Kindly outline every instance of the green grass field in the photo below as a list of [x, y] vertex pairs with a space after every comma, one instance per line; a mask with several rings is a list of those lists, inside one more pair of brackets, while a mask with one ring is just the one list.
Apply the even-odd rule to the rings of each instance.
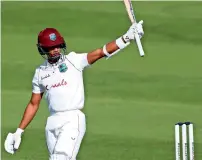
[[[123, 51], [109, 60], [101, 60], [85, 71], [86, 102], [84, 111], [87, 118], [87, 132], [77, 159], [82, 160], [175, 160], [174, 139], [174, 124], [179, 121], [194, 121], [195, 156], [197, 160], [202, 160], [202, 124], [201, 120], [202, 106], [202, 76], [201, 72], [202, 64], [202, 18], [201, 2], [133, 2], [138, 20], [144, 19], [145, 36], [142, 40], [146, 55], [145, 59], [140, 57], [136, 45], [132, 44]], [[87, 52], [102, 46], [106, 43], [117, 38], [127, 31], [130, 24], [123, 2], [115, 2], [2, 2], [2, 102], [2, 150], [2, 160], [48, 160], [48, 154], [45, 141], [44, 129], [48, 110], [44, 99], [35, 118], [26, 130], [19, 151], [14, 155], [10, 155], [5, 152], [3, 145], [7, 132], [14, 132], [20, 121], [31, 94], [31, 81], [35, 68], [44, 61], [38, 53], [36, 47], [38, 32], [46, 27], [55, 27], [64, 35], [68, 47], [68, 51]]]

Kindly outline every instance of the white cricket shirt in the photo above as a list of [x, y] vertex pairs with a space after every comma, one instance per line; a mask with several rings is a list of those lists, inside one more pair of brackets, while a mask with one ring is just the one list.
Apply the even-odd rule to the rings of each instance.
[[47, 101], [50, 113], [53, 114], [57, 112], [61, 112], [70, 110], [81, 109], [84, 107], [84, 96], [83, 73], [83, 69], [89, 65], [87, 58], [87, 53], [78, 54], [74, 52], [70, 52], [67, 56], [66, 54], [62, 59], [60, 59], [58, 63], [53, 65], [49, 63], [46, 61], [35, 70], [35, 74], [32, 81], [33, 93], [40, 93], [45, 92], [45, 97]]

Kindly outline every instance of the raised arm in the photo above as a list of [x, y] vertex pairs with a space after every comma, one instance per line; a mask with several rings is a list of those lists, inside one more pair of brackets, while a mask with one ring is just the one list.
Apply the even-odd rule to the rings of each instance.
[[104, 57], [108, 57], [108, 58], [112, 56], [117, 53], [124, 48], [129, 45], [131, 40], [134, 40], [135, 36], [135, 34], [137, 31], [141, 39], [142, 35], [143, 37], [144, 32], [142, 27], [143, 21], [141, 21], [137, 24], [133, 24], [125, 34], [119, 38], [111, 42], [110, 42], [103, 46], [103, 48], [99, 48], [88, 53], [87, 57], [89, 65], [94, 63], [98, 60]]

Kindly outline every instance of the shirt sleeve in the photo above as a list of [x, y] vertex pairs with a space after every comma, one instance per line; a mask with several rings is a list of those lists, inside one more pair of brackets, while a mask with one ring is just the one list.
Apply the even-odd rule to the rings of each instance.
[[88, 53], [78, 53], [73, 52], [69, 53], [68, 59], [69, 57], [70, 59], [70, 60], [78, 69], [82, 71], [83, 69], [91, 65], [88, 63], [87, 56]]
[[37, 94], [42, 93], [45, 91], [43, 87], [39, 82], [40, 82], [39, 79], [39, 69], [36, 69], [35, 72], [34, 76], [32, 80], [32, 92]]

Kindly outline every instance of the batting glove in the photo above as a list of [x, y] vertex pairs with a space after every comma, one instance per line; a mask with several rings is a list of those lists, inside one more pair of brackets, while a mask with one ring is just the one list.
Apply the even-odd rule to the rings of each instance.
[[143, 38], [144, 32], [142, 24], [143, 26], [143, 20], [142, 20], [138, 23], [133, 23], [130, 27], [128, 31], [127, 30], [126, 34], [123, 35], [123, 38], [125, 42], [128, 42], [135, 39], [135, 34], [138, 34], [141, 40], [142, 36]]
[[5, 149], [8, 153], [13, 154], [16, 152], [19, 147], [21, 142], [21, 136], [24, 131], [25, 130], [23, 130], [19, 128], [18, 128], [15, 133], [8, 133], [8, 134], [5, 141], [4, 145]]

